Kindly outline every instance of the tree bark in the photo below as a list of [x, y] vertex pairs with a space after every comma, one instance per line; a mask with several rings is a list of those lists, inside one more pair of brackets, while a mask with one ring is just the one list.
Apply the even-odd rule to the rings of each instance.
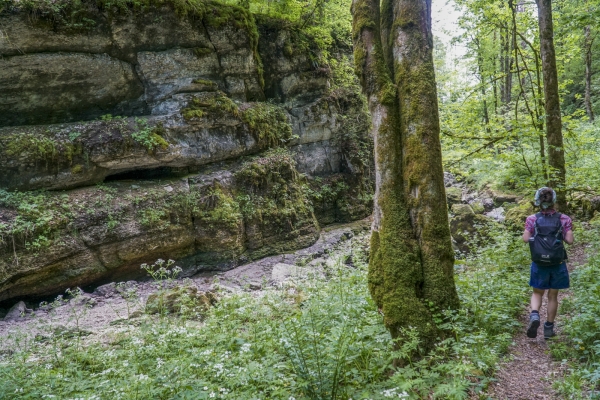
[[[453, 278], [453, 253], [451, 247], [441, 160], [436, 88], [433, 70], [432, 44], [429, 19], [429, 2], [422, 0], [390, 0], [387, 10], [393, 10], [394, 23], [390, 24], [380, 17], [379, 0], [354, 0], [352, 5], [354, 54], [356, 68], [372, 117], [372, 132], [375, 142], [376, 189], [375, 197], [368, 279], [371, 295], [384, 315], [384, 322], [394, 339], [402, 334], [402, 329], [412, 327], [418, 329], [425, 349], [431, 348], [439, 334], [433, 319], [430, 304], [439, 309], [458, 308], [458, 299]], [[401, 77], [393, 84], [393, 76], [397, 73]]]
[[537, 0], [540, 40], [540, 50], [542, 61], [546, 118], [546, 136], [548, 144], [548, 164], [551, 170], [548, 185], [554, 187], [557, 193], [558, 208], [566, 213], [567, 209], [565, 190], [565, 164], [562, 131], [562, 127], [555, 52], [553, 39], [552, 0]]
[[585, 93], [584, 100], [587, 114], [590, 121], [594, 121], [594, 115], [592, 106], [591, 95], [592, 61], [592, 49], [593, 39], [591, 35], [591, 28], [589, 25], [585, 27], [584, 38], [585, 66]]
[[454, 264], [454, 254], [452, 249], [443, 176], [438, 104], [433, 59], [433, 37], [431, 29], [431, 0], [396, 0], [394, 10], [395, 31], [393, 32], [394, 76], [400, 104], [400, 127], [402, 139], [402, 161], [404, 184], [404, 192], [407, 200], [414, 235], [418, 242], [421, 253], [421, 262], [424, 280], [423, 297], [441, 309], [458, 308], [458, 298], [453, 278]]
[[483, 55], [481, 53], [481, 48], [477, 44], [478, 58], [478, 70], [480, 79], [480, 83], [481, 89], [482, 101], [483, 121], [486, 126], [486, 130], [489, 129], [489, 114], [486, 97], [487, 97], [486, 92], [485, 84], [484, 65]]

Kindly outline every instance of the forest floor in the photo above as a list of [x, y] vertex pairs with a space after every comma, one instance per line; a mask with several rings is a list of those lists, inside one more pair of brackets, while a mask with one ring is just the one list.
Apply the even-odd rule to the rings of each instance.
[[[543, 335], [543, 325], [545, 321], [547, 301], [548, 297], [544, 296], [540, 314], [542, 323], [538, 331], [538, 336], [533, 339], [526, 336], [525, 332], [529, 320], [530, 308], [525, 309], [520, 318], [523, 328], [513, 337], [513, 345], [508, 349], [508, 354], [496, 374], [496, 381], [490, 384], [487, 395], [490, 399], [501, 400], [554, 400], [562, 398], [553, 388], [553, 383], [566, 372], [566, 367], [552, 358], [548, 344]], [[586, 259], [584, 243], [572, 247], [569, 252], [571, 257], [568, 266], [570, 272], [585, 263]], [[561, 340], [561, 315], [557, 314], [556, 329], [557, 336], [554, 340]], [[566, 297], [570, 296], [570, 289], [559, 292], [559, 311], [561, 301]]]

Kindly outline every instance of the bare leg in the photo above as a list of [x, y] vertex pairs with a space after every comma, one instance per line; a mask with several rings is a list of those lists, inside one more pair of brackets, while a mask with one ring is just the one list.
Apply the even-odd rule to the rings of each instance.
[[[535, 310], [539, 311], [541, 307], [542, 303], [542, 300], [545, 290], [541, 289], [533, 288], [533, 291], [531, 299], [531, 310]], [[555, 315], [556, 313], [556, 309], [554, 314]]]
[[547, 320], [548, 322], [553, 323], [557, 313], [558, 303], [558, 289], [550, 289], [549, 288], [547, 298], [548, 296], [547, 313]]

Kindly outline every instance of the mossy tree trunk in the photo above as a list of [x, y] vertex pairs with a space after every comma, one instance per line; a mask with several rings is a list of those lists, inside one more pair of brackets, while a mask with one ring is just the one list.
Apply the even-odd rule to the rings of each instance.
[[432, 309], [453, 309], [458, 307], [458, 299], [453, 278], [453, 252], [451, 246], [441, 159], [438, 110], [432, 51], [433, 47], [430, 20], [430, 0], [383, 0], [381, 7], [392, 14], [392, 24], [380, 15], [379, 0], [354, 0], [352, 5], [354, 50], [356, 67], [372, 116], [372, 131], [375, 141], [376, 188], [368, 281], [371, 294], [384, 315], [384, 322], [394, 339], [399, 336], [402, 328], [415, 327], [420, 331], [425, 349], [432, 345], [439, 333], [433, 320]]
[[552, 0], [536, 0], [538, 8], [538, 15], [540, 42], [540, 52], [542, 60], [542, 69], [544, 88], [546, 119], [546, 136], [548, 144], [548, 164], [551, 170], [548, 184], [556, 189], [558, 208], [564, 212], [568, 211], [565, 192], [565, 163], [562, 130], [562, 124], [560, 108], [555, 50], [553, 40]]

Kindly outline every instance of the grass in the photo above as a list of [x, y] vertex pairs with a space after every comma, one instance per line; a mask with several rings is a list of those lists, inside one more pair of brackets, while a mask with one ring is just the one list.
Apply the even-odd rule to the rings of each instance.
[[[453, 338], [440, 343], [434, 352], [422, 358], [413, 357], [419, 343], [417, 332], [407, 331], [395, 350], [366, 288], [367, 242], [365, 237], [355, 238], [329, 258], [322, 272], [328, 278], [308, 277], [257, 292], [221, 293], [219, 302], [198, 318], [191, 314], [144, 316], [87, 336], [78, 344], [49, 330], [44, 341], [26, 340], [24, 335], [5, 339], [10, 352], [0, 353], [0, 398], [24, 399], [39, 398], [133, 399], [154, 398], [200, 399], [221, 398], [250, 399], [376, 399], [393, 398], [418, 399], [426, 397], [462, 399], [470, 392], [478, 392], [487, 384], [502, 353], [510, 343], [511, 333], [518, 324], [515, 317], [521, 312], [526, 292], [526, 254], [513, 238], [499, 233], [497, 243], [457, 266], [457, 283], [462, 303], [461, 312], [447, 315], [438, 314], [439, 322], [454, 333]], [[392, 359], [400, 359], [399, 367], [392, 367]]]

